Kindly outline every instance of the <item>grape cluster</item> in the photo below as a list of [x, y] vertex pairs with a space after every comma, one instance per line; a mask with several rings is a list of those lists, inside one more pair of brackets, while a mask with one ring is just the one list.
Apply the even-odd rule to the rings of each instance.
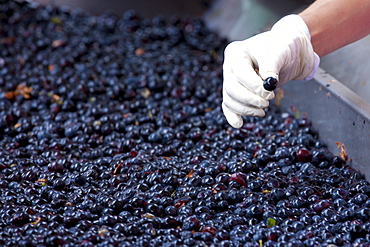
[[96, 17], [80, 11], [52, 6], [41, 7], [30, 1], [2, 1], [0, 8], [0, 246], [261, 246], [368, 246], [370, 239], [370, 185], [361, 173], [353, 169], [346, 163], [344, 155], [335, 155], [329, 152], [307, 117], [296, 118], [294, 114], [280, 111], [276, 106], [270, 105], [264, 118], [247, 117], [242, 128], [234, 129], [228, 125], [220, 108], [221, 102], [223, 50], [227, 42], [207, 29], [200, 19], [191, 17], [174, 17], [167, 21], [159, 16], [150, 20], [141, 18], [133, 11], [127, 11], [121, 17], [108, 13]]

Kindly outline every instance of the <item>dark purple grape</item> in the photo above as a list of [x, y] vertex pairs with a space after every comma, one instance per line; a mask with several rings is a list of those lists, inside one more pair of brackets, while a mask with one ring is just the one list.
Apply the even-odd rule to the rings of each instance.
[[10, 224], [20, 227], [18, 226], [22, 226], [30, 221], [30, 218], [28, 214], [24, 213], [19, 213], [21, 214], [16, 214], [12, 216]]
[[331, 206], [331, 202], [327, 200], [321, 200], [312, 205], [312, 209], [316, 212], [320, 213], [321, 212], [325, 209], [329, 208]]
[[65, 181], [64, 181], [61, 179], [56, 179], [53, 183], [53, 189], [58, 190], [63, 190], [65, 187], [66, 186]]
[[296, 154], [298, 161], [303, 162], [310, 162], [312, 158], [312, 156], [310, 152], [306, 148], [303, 148], [299, 149], [296, 153]]
[[270, 77], [266, 78], [263, 82], [263, 85], [264, 89], [268, 91], [272, 91], [275, 90], [278, 84], [278, 83], [277, 79], [272, 77]]
[[230, 180], [235, 181], [239, 184], [243, 186], [247, 185], [246, 184], [246, 178], [245, 174], [241, 173], [233, 173], [235, 174], [231, 174], [230, 179]]
[[200, 223], [198, 219], [194, 216], [190, 216], [186, 218], [185, 218], [183, 222], [182, 228], [185, 230], [193, 230], [198, 231], [200, 226]]

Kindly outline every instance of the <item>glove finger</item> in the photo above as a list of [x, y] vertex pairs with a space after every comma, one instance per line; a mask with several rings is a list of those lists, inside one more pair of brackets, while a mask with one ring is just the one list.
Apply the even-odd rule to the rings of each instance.
[[257, 116], [262, 117], [266, 114], [265, 113], [261, 108], [257, 108], [245, 105], [240, 103], [241, 102], [236, 101], [227, 94], [225, 90], [224, 89], [223, 100], [223, 104], [231, 111], [236, 114], [244, 116]]
[[[269, 77], [272, 77], [278, 80], [279, 83], [278, 86], [282, 85], [282, 81], [281, 83], [280, 79], [283, 79], [279, 77], [280, 69], [278, 62], [272, 59], [268, 59], [261, 61], [259, 64], [259, 72], [262, 78], [265, 79]], [[278, 57], [277, 55], [275, 56], [270, 56], [273, 57]]]
[[[278, 80], [279, 83], [278, 86], [281, 86], [287, 82], [287, 80], [291, 80], [297, 72], [294, 68], [299, 61], [297, 61], [291, 56], [292, 52], [294, 54], [299, 51], [293, 51], [298, 48], [294, 44], [290, 45], [285, 42], [281, 41], [275, 39], [275, 41], [269, 45], [269, 49], [268, 53], [269, 59], [262, 59], [259, 62], [259, 72], [261, 76], [265, 79], [269, 77], [272, 77]], [[286, 68], [285, 70], [282, 68]]]
[[251, 91], [263, 98], [263, 99], [268, 100], [272, 99], [274, 96], [272, 92], [268, 91], [263, 88], [263, 82], [262, 78], [258, 75], [254, 69], [254, 65], [253, 64], [257, 65], [257, 61], [253, 62], [254, 59], [252, 58], [248, 55], [247, 55], [237, 63], [234, 63], [232, 69], [233, 72], [237, 78], [237, 80], [241, 83]]
[[243, 123], [243, 121], [240, 115], [236, 114], [227, 108], [225, 104], [223, 102], [222, 105], [222, 109], [225, 116], [228, 122], [231, 126], [235, 128], [239, 128], [242, 127]]
[[224, 72], [224, 87], [228, 95], [235, 100], [240, 102], [242, 104], [247, 106], [251, 106], [257, 108], [264, 108], [268, 106], [269, 102], [251, 91], [238, 81], [237, 77], [234, 74], [226, 72], [225, 74]]

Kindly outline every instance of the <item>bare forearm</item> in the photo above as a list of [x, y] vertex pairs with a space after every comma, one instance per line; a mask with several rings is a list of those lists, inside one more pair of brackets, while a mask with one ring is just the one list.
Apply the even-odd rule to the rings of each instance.
[[365, 36], [370, 33], [370, 0], [318, 0], [300, 14], [299, 14], [307, 25], [310, 31], [312, 44], [315, 52], [321, 57], [326, 55]]

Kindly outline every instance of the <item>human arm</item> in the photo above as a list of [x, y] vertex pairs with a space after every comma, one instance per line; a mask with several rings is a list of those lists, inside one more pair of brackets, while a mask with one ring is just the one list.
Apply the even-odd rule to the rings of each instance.
[[303, 19], [310, 31], [312, 44], [315, 52], [321, 57], [322, 57], [336, 50], [360, 39], [364, 37], [370, 33], [370, 0], [316, 0], [315, 2], [298, 15]]

